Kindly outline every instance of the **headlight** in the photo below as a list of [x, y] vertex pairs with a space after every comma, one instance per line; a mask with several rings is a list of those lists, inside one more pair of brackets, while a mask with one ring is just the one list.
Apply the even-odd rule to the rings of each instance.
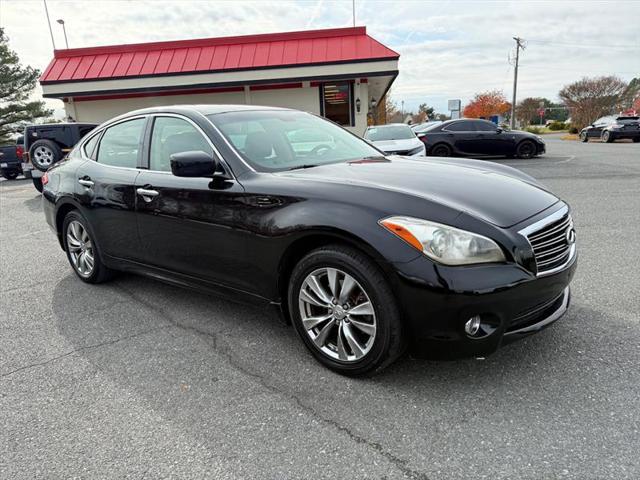
[[415, 155], [423, 151], [425, 147], [423, 146], [425, 145], [421, 145], [407, 152], [407, 155], [410, 156]]
[[537, 135], [536, 138], [542, 143], [544, 143], [544, 141], [542, 137]]
[[448, 265], [462, 265], [506, 261], [503, 252], [496, 242], [486, 237], [449, 226], [416, 218], [400, 216], [395, 216], [379, 220], [380, 225], [399, 237], [412, 246], [437, 262]]

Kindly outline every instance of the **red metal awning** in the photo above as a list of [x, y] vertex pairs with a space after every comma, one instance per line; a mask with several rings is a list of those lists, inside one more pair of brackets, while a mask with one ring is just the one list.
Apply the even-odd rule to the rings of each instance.
[[58, 50], [54, 51], [54, 57], [40, 78], [41, 84], [153, 76], [234, 71], [384, 60], [397, 60], [400, 55], [366, 34], [366, 27], [346, 28], [189, 40]]

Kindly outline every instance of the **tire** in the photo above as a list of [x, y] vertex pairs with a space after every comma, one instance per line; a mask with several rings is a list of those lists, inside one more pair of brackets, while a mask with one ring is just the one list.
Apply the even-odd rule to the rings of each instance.
[[32, 180], [33, 184], [37, 191], [41, 193], [43, 190], [42, 178], [40, 178], [32, 177]]
[[588, 142], [588, 137], [587, 132], [581, 132], [579, 136], [581, 142], [586, 143]]
[[3, 170], [1, 173], [4, 178], [8, 180], [14, 180], [19, 176], [20, 172], [15, 170]]
[[63, 155], [59, 146], [51, 140], [42, 139], [34, 142], [29, 151], [31, 162], [35, 168], [45, 173], [50, 167], [61, 159]]
[[523, 159], [529, 159], [534, 157], [536, 153], [536, 146], [532, 141], [528, 140], [523, 140], [517, 147], [516, 153], [518, 158]]
[[431, 148], [430, 155], [433, 156], [444, 157], [448, 157], [452, 156], [452, 150], [448, 145], [444, 144], [438, 144]]
[[614, 139], [610, 132], [605, 130], [602, 134], [602, 136], [601, 138], [603, 142], [608, 143], [612, 143]]
[[101, 283], [112, 278], [114, 272], [108, 268], [102, 263], [99, 248], [95, 240], [91, 229], [86, 219], [77, 211], [73, 210], [67, 214], [63, 222], [62, 235], [64, 248], [71, 267], [78, 277], [84, 282], [92, 284], [96, 284]]
[[[384, 275], [372, 260], [356, 249], [339, 245], [329, 245], [310, 252], [296, 265], [289, 280], [288, 303], [292, 322], [303, 343], [320, 363], [332, 370], [348, 376], [359, 376], [378, 372], [393, 362], [403, 353], [405, 346], [400, 315], [396, 300]], [[340, 297], [344, 284], [350, 284], [349, 293], [336, 304], [335, 296]], [[335, 272], [335, 288], [330, 287], [330, 271]], [[317, 286], [321, 287], [321, 295], [315, 294]]]

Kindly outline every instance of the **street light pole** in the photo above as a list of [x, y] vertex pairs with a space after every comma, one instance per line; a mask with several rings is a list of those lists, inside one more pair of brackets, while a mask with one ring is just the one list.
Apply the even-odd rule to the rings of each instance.
[[57, 22], [58, 24], [62, 25], [62, 27], [64, 35], [65, 40], [66, 48], [69, 49], [69, 46], [66, 32], [65, 23], [63, 19], [58, 19]]
[[52, 31], [51, 22], [50, 24], [50, 19], [47, 6], [46, 0], [43, 0], [45, 11], [46, 16], [48, 25], [50, 32], [52, 43], [52, 45], [55, 52], [55, 43]]

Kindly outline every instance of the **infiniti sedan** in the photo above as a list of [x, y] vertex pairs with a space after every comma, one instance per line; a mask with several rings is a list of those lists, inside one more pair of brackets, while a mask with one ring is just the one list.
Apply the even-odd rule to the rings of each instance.
[[570, 301], [569, 284], [576, 268], [575, 233], [568, 205], [523, 172], [501, 165], [464, 159], [438, 159], [422, 162], [389, 155], [323, 118], [293, 110], [250, 106], [207, 105], [162, 107], [133, 111], [102, 124], [74, 148], [67, 159], [53, 166], [43, 178], [43, 203], [45, 215], [79, 280], [94, 284], [108, 280], [118, 271], [127, 271], [261, 305], [276, 307], [285, 321], [291, 323], [312, 355], [327, 367], [346, 375], [370, 374], [390, 364], [409, 347], [415, 354], [434, 357], [485, 356], [508, 342], [544, 329], [565, 314]]

